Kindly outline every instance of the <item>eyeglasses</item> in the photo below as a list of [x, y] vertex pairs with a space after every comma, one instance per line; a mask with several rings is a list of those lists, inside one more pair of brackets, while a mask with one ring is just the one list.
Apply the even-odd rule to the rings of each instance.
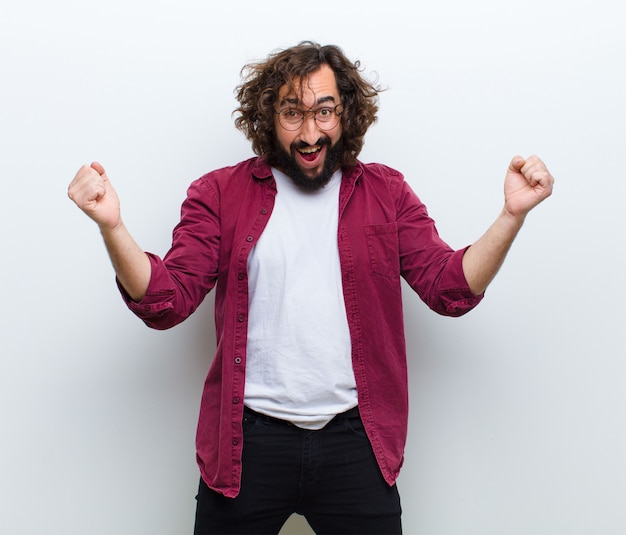
[[275, 112], [278, 116], [280, 124], [284, 129], [291, 131], [298, 130], [303, 124], [305, 119], [305, 115], [311, 114], [318, 128], [323, 131], [327, 131], [332, 129], [338, 124], [340, 115], [343, 113], [342, 103], [332, 107], [323, 107], [316, 110], [300, 110], [295, 108], [287, 107]]

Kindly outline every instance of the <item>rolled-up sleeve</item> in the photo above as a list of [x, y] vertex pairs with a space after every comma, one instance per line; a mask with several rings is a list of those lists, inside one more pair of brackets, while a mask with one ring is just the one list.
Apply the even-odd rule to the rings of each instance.
[[148, 288], [144, 297], [138, 302], [132, 300], [118, 280], [116, 280], [119, 289], [123, 300], [131, 311], [148, 326], [157, 329], [166, 329], [172, 326], [170, 318], [168, 321], [167, 317], [174, 309], [175, 289], [163, 261], [158, 256], [151, 253], [146, 253], [150, 259], [151, 267], [151, 276]]
[[399, 218], [398, 223], [402, 271], [405, 279], [431, 309], [440, 314], [448, 316], [460, 316], [468, 312], [480, 303], [485, 294], [475, 295], [471, 292], [463, 270], [462, 259], [468, 247], [456, 251], [440, 238], [433, 220], [429, 216], [426, 208], [406, 182], [402, 182], [398, 208]]
[[442, 309], [440, 313], [452, 316], [459, 316], [468, 312], [480, 303], [485, 294], [476, 295], [472, 293], [467, 282], [462, 265], [462, 259], [464, 254], [468, 247], [465, 248], [455, 251], [450, 255], [444, 268], [439, 283], [439, 305]]
[[118, 281], [118, 287], [128, 308], [148, 326], [155, 329], [164, 330], [176, 325], [184, 320], [195, 311], [206, 295], [215, 285], [219, 259], [220, 229], [216, 194], [208, 184], [205, 176], [192, 183], [181, 209], [181, 220], [174, 230], [171, 248], [163, 259], [152, 253], [147, 253], [151, 266], [151, 276], [145, 296], [138, 302], [133, 301]]

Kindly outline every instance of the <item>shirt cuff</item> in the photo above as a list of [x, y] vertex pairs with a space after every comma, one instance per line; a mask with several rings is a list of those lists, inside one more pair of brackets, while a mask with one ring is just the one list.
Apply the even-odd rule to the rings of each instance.
[[447, 313], [453, 316], [460, 316], [470, 311], [481, 302], [484, 297], [484, 291], [481, 295], [476, 295], [471, 291], [463, 270], [462, 263], [463, 256], [469, 247], [468, 246], [453, 253], [449, 260], [441, 282], [441, 294], [444, 301], [444, 306]]
[[133, 301], [116, 277], [116, 283], [123, 299], [128, 308], [140, 318], [144, 320], [157, 317], [161, 315], [165, 312], [173, 309], [173, 301], [175, 294], [175, 290], [168, 273], [162, 261], [158, 256], [151, 253], [147, 253], [151, 264], [151, 275], [148, 287], [145, 296], [139, 301]]

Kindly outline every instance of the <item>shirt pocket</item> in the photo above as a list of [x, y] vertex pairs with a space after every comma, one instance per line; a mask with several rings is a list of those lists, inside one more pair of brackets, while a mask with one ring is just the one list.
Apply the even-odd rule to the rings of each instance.
[[370, 225], [364, 227], [366, 241], [371, 268], [372, 272], [385, 277], [394, 279], [399, 278], [400, 272], [399, 254], [398, 233], [398, 225], [394, 221], [393, 223]]

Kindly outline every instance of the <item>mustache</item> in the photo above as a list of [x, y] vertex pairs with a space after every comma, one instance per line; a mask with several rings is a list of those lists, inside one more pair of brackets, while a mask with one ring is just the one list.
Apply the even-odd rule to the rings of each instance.
[[291, 144], [291, 149], [294, 150], [306, 149], [312, 146], [319, 146], [321, 147], [325, 145], [331, 146], [331, 139], [325, 136], [318, 139], [317, 142], [311, 145], [302, 141], [296, 141]]

